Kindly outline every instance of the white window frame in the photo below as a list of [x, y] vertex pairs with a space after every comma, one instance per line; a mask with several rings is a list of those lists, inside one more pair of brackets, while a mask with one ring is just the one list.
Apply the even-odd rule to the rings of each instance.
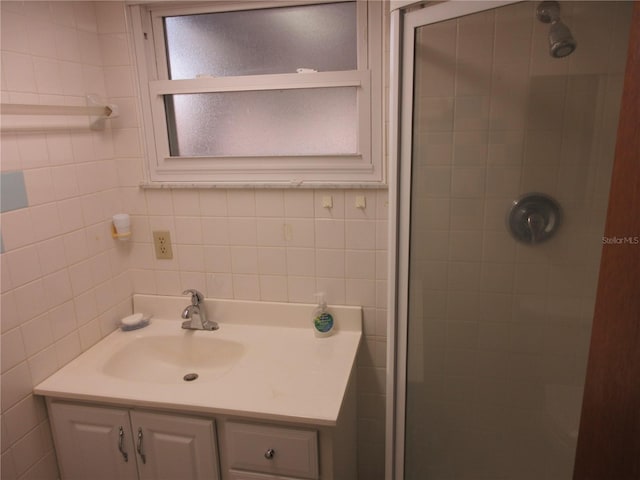
[[[383, 158], [382, 61], [383, 49], [382, 42], [383, 2], [357, 0], [357, 70], [349, 71], [279, 74], [169, 80], [164, 42], [163, 16], [206, 13], [325, 3], [338, 0], [297, 1], [217, 2], [202, 4], [178, 4], [130, 5], [132, 31], [140, 86], [147, 164], [147, 186], [184, 185], [317, 186], [383, 186], [386, 180]], [[357, 153], [346, 155], [243, 156], [172, 157], [170, 153], [163, 95], [285, 89], [329, 88], [334, 87], [356, 87], [358, 124]]]

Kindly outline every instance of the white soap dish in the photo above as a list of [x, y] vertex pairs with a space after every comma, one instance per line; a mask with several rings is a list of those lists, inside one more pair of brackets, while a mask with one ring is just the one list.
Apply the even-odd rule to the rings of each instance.
[[150, 322], [151, 315], [147, 315], [142, 313], [136, 313], [121, 319], [120, 326], [121, 330], [126, 331], [133, 330], [141, 328], [146, 327]]

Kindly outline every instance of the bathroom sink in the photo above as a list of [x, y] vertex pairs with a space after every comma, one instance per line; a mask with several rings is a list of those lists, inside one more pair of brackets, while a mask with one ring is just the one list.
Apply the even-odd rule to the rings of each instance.
[[332, 306], [339, 327], [329, 338], [316, 338], [309, 322], [315, 307], [310, 304], [228, 300], [224, 299], [204, 299], [210, 317], [219, 323], [219, 329], [212, 331], [181, 329], [185, 297], [177, 296], [133, 295], [133, 310], [152, 317], [147, 327], [131, 330], [115, 330], [35, 387], [34, 392], [49, 398], [104, 403], [128, 408], [141, 407], [288, 421], [334, 426], [341, 411], [347, 388], [351, 388], [352, 373], [361, 336], [362, 311], [359, 306]]
[[[154, 383], [174, 383], [194, 380], [198, 382], [209, 381], [224, 375], [237, 363], [244, 353], [245, 347], [238, 342], [206, 336], [182, 334], [180, 335], [167, 335], [139, 336], [113, 352], [105, 362], [102, 369], [104, 374], [125, 380]], [[190, 376], [191, 380], [185, 380], [185, 375], [198, 374], [196, 379]]]

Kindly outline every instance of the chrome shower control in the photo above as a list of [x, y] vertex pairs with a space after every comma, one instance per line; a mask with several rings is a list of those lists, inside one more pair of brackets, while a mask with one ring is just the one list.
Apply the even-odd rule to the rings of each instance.
[[559, 205], [556, 200], [549, 196], [541, 193], [528, 193], [513, 202], [507, 218], [507, 225], [512, 236], [520, 242], [532, 245], [544, 242], [553, 236], [559, 227], [561, 222], [562, 213]]

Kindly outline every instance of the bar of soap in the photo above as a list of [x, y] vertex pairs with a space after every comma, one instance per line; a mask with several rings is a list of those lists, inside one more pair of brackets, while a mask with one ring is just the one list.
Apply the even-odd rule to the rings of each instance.
[[146, 316], [142, 313], [136, 313], [121, 319], [121, 326], [122, 330], [131, 330], [144, 327], [149, 323], [150, 316]]

